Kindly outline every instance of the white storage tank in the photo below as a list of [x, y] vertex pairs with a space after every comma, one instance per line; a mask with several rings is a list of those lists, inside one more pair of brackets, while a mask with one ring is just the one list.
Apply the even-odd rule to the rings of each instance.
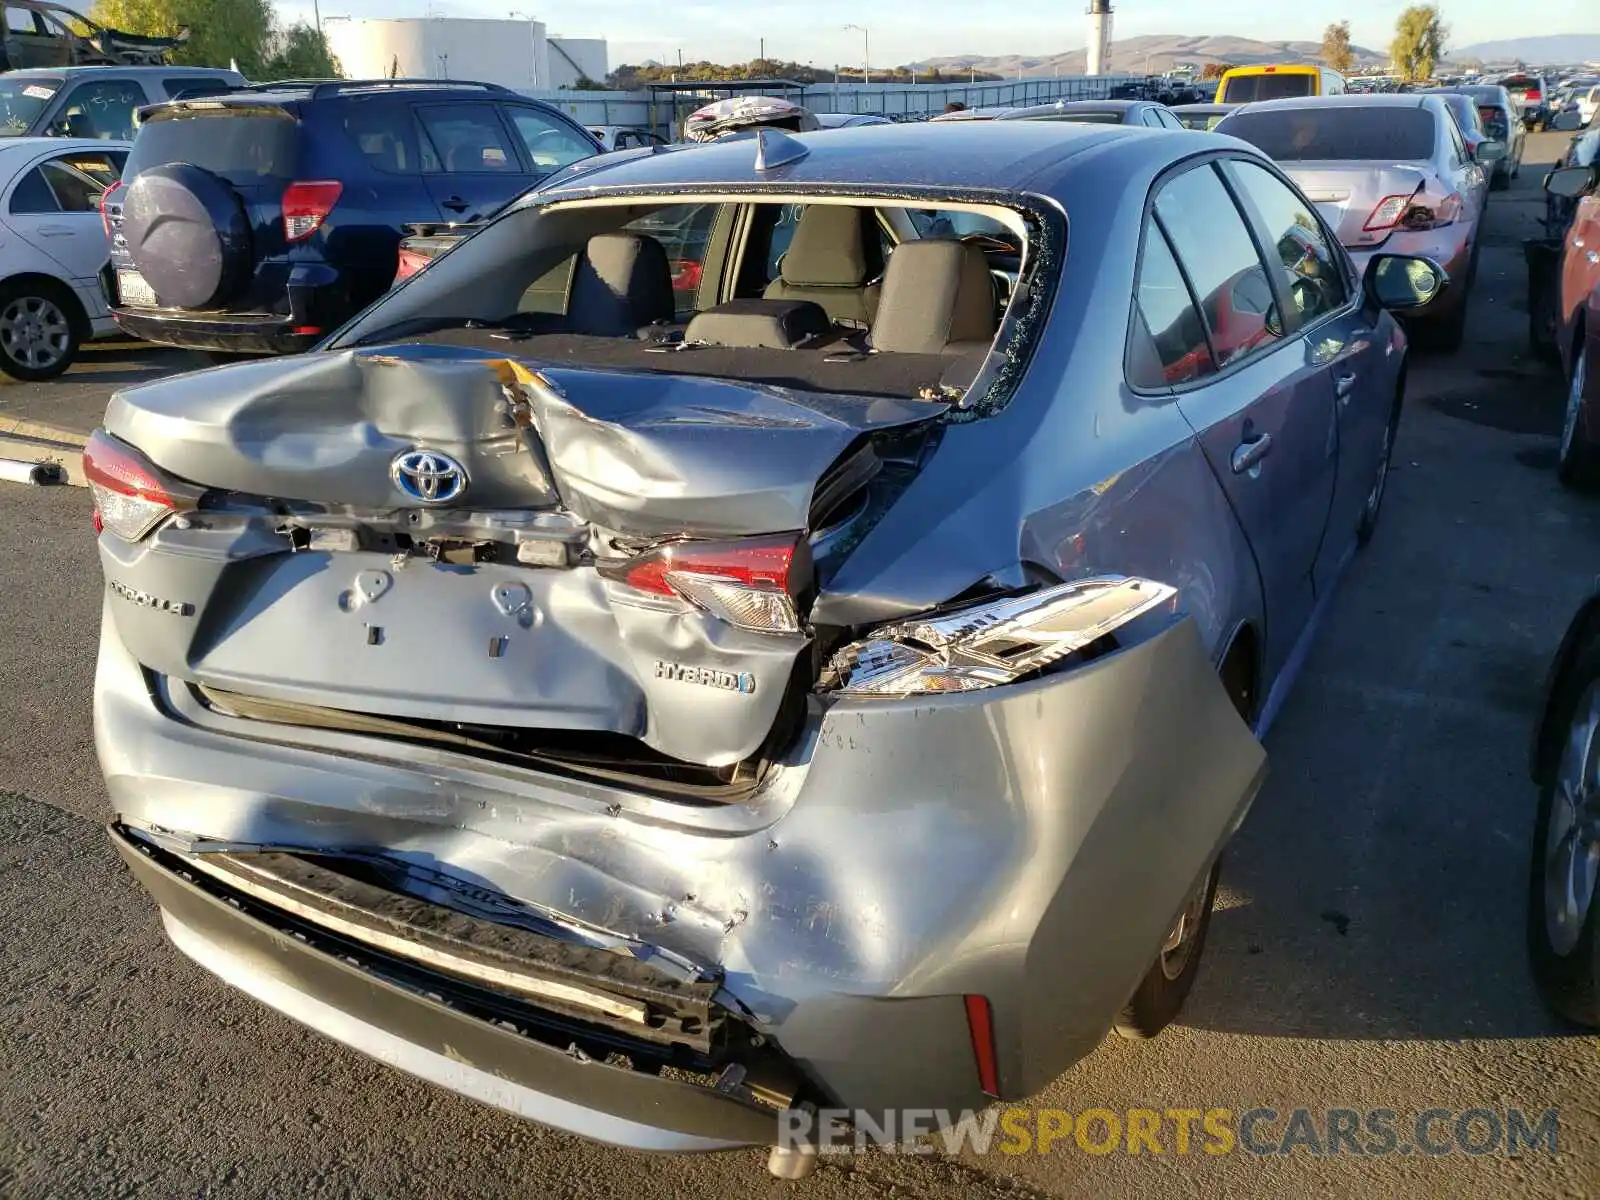
[[502, 19], [325, 17], [322, 25], [330, 48], [348, 78], [417, 78], [470, 80], [497, 84], [514, 89], [547, 88], [551, 85], [545, 24], [535, 21]]

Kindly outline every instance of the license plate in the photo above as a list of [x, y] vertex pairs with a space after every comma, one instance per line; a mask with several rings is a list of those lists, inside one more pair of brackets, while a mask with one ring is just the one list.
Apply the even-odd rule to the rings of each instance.
[[118, 291], [121, 303], [126, 306], [154, 308], [158, 306], [158, 300], [152, 288], [138, 271], [118, 270]]

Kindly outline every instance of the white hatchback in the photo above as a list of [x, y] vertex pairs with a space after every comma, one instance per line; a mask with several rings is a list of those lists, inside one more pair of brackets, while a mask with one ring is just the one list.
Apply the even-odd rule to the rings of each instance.
[[108, 258], [107, 233], [99, 207], [102, 192], [120, 177], [131, 143], [111, 140], [16, 137], [0, 139], [0, 371], [23, 381], [52, 379], [70, 367], [83, 341], [116, 333], [98, 277]]

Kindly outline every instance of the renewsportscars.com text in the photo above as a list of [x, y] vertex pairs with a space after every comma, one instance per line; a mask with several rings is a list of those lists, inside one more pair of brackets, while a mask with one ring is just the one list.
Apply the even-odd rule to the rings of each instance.
[[1515, 1108], [1426, 1109], [1406, 1114], [1385, 1108], [1270, 1109], [1191, 1108], [1067, 1109], [1013, 1107], [954, 1113], [944, 1110], [867, 1111], [790, 1109], [779, 1115], [779, 1145], [793, 1148], [814, 1147], [821, 1153], [846, 1153], [871, 1147], [899, 1153], [965, 1152], [1017, 1155], [1059, 1153], [1150, 1155], [1361, 1156], [1408, 1156], [1557, 1154], [1560, 1112], [1553, 1108], [1530, 1112]]

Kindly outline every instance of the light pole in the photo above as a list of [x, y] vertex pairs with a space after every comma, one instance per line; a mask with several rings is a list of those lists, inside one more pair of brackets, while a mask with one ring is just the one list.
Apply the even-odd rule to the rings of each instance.
[[844, 26], [844, 31], [858, 31], [863, 34], [864, 44], [863, 75], [863, 83], [870, 83], [870, 33], [866, 27], [855, 24], [848, 24]]
[[537, 23], [533, 14], [521, 11], [513, 10], [508, 14], [514, 19], [524, 19], [529, 22], [530, 38], [530, 80], [532, 89], [537, 89], [539, 85], [538, 68], [538, 52]]

